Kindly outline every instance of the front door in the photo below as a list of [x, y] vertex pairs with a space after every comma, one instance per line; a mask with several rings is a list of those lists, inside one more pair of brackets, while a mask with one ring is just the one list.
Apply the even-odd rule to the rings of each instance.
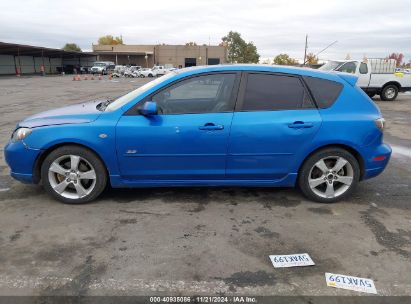
[[296, 163], [299, 159], [298, 154], [303, 150], [305, 145], [309, 144], [321, 125], [321, 118], [310, 97], [307, 93], [299, 77], [264, 73], [247, 73], [245, 79], [246, 85], [241, 85], [239, 104], [233, 117], [227, 161], [227, 178], [236, 179], [278, 180], [284, 178], [288, 173], [292, 173]]
[[158, 115], [149, 116], [137, 115], [123, 115], [117, 125], [117, 151], [121, 175], [125, 179], [162, 180], [209, 179], [217, 179], [224, 178], [228, 140], [234, 108], [238, 78], [237, 73], [214, 73], [192, 77], [176, 82], [154, 93], [149, 99], [156, 102], [159, 110]]

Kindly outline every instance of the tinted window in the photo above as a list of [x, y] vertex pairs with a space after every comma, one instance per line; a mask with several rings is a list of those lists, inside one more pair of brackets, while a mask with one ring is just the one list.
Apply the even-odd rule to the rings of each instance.
[[247, 111], [262, 111], [279, 110], [296, 109], [308, 107], [313, 107], [311, 100], [299, 78], [297, 77], [278, 75], [264, 74], [248, 74], [247, 82], [242, 110]]
[[341, 84], [333, 81], [312, 77], [303, 77], [310, 90], [319, 108], [327, 108], [331, 106], [335, 101], [338, 97], [343, 87]]
[[348, 62], [344, 64], [339, 68], [336, 70], [342, 72], [350, 73], [354, 74], [356, 70], [356, 66], [357, 66], [355, 62]]
[[362, 74], [367, 74], [368, 72], [368, 68], [366, 63], [361, 63], [359, 68], [359, 72]]
[[234, 105], [234, 98], [232, 98], [232, 93], [236, 74], [211, 74], [190, 78], [186, 80], [180, 81], [153, 95], [152, 100], [157, 102], [159, 114], [165, 114], [212, 113], [233, 111]]

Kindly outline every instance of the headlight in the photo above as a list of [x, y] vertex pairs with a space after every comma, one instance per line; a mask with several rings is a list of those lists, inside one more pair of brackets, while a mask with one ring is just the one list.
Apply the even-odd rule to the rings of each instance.
[[12, 140], [14, 142], [20, 141], [24, 139], [32, 133], [32, 130], [29, 128], [19, 128], [13, 133], [11, 141]]

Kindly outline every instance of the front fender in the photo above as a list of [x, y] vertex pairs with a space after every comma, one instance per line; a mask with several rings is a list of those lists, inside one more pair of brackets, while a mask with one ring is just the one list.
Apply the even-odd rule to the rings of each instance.
[[115, 134], [115, 126], [104, 126], [96, 122], [96, 123], [62, 125], [46, 126], [35, 128], [33, 128], [33, 132], [24, 141], [27, 146], [33, 149], [39, 149], [45, 151], [64, 144], [78, 144], [86, 147], [94, 151], [103, 161], [110, 175], [118, 175], [119, 172], [116, 159]]

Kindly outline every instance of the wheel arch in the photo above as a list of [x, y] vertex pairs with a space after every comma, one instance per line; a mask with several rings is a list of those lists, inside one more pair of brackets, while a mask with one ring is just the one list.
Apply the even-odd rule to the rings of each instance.
[[395, 85], [400, 91], [401, 87], [401, 84], [399, 82], [395, 81], [390, 81], [386, 83], [382, 86], [381, 92], [386, 86], [391, 85]]
[[[34, 164], [33, 173], [33, 179], [34, 183], [39, 183], [41, 179], [41, 167], [45, 159], [50, 153], [59, 148], [65, 146], [77, 146], [88, 150], [94, 154], [104, 165], [107, 175], [108, 178], [109, 176], [109, 171], [108, 173], [107, 165], [104, 160], [95, 149], [89, 147], [89, 146], [75, 142], [60, 142], [62, 143], [57, 143], [49, 147], [40, 154], [37, 158]], [[107, 179], [110, 180], [109, 178]]]
[[328, 144], [320, 147], [318, 147], [309, 153], [304, 159], [300, 165], [298, 169], [298, 175], [300, 175], [301, 170], [306, 161], [313, 155], [319, 151], [331, 148], [338, 148], [343, 149], [350, 153], [355, 157], [358, 162], [360, 169], [360, 180], [362, 180], [364, 176], [365, 170], [365, 165], [364, 160], [361, 154], [354, 148], [348, 145], [344, 144]]

